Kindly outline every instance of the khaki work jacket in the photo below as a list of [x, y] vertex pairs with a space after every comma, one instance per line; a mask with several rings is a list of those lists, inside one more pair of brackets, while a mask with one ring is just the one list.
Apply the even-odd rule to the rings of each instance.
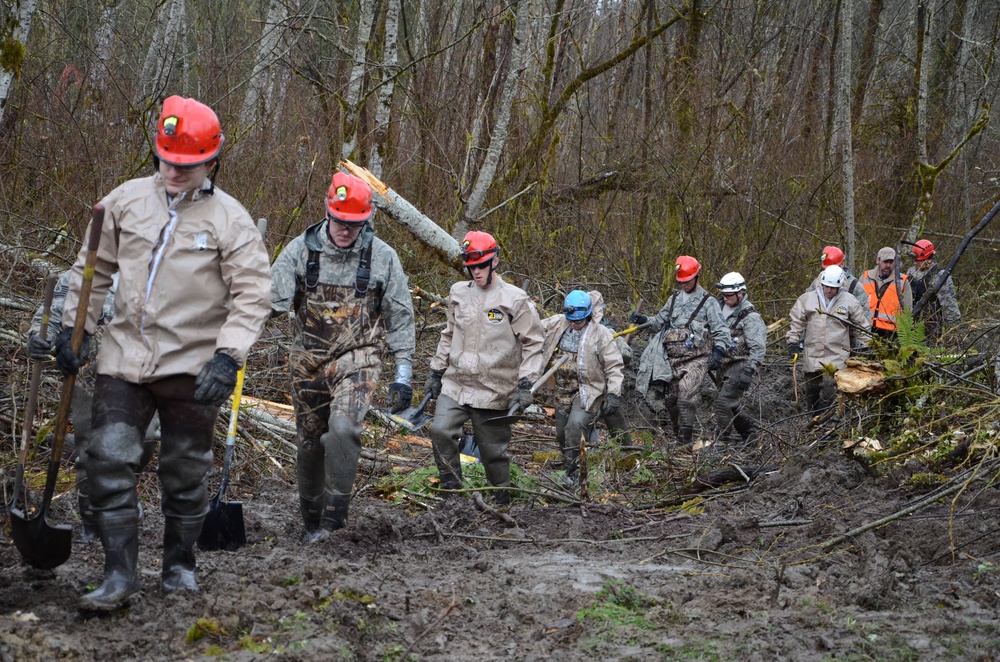
[[[205, 180], [204, 189], [176, 197], [169, 205], [162, 179], [159, 174], [125, 182], [101, 201], [106, 210], [86, 325], [87, 332], [94, 333], [114, 271], [120, 272], [113, 319], [104, 331], [97, 372], [138, 384], [176, 375], [197, 375], [218, 349], [225, 352], [242, 365], [269, 316], [270, 273], [267, 251], [249, 213], [233, 198]], [[86, 255], [86, 244], [77, 257], [63, 313], [64, 326], [74, 325]]]
[[[800, 295], [790, 312], [790, 327], [787, 337], [788, 343], [798, 343], [804, 339], [803, 364], [805, 372], [820, 372], [824, 364], [831, 363], [838, 369], [844, 368], [851, 351], [852, 324], [863, 329], [853, 332], [859, 347], [867, 347], [871, 323], [869, 312], [865, 310], [854, 296], [842, 290], [824, 307], [821, 294], [815, 289]], [[827, 315], [817, 311], [824, 310]]]
[[486, 409], [506, 409], [517, 389], [518, 380], [525, 379], [535, 383], [542, 371], [542, 350], [544, 335], [535, 306], [526, 293], [494, 273], [491, 285], [485, 289], [468, 280], [452, 285], [447, 303], [447, 323], [429, 367], [433, 370], [444, 370], [442, 393], [462, 405]]

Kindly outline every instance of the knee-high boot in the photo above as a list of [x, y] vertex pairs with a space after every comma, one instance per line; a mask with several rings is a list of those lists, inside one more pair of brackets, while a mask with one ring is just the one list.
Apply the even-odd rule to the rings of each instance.
[[99, 511], [94, 514], [105, 557], [104, 579], [101, 585], [95, 590], [81, 597], [77, 606], [84, 611], [113, 611], [126, 605], [130, 597], [141, 590], [141, 585], [137, 571], [138, 549], [138, 524], [136, 512], [132, 509], [112, 511]]
[[163, 561], [162, 566], [162, 588], [165, 594], [180, 590], [195, 591], [199, 590], [195, 574], [195, 565], [194, 546], [200, 534], [205, 516], [172, 516], [165, 516]]
[[323, 496], [323, 509], [318, 528], [312, 532], [305, 533], [302, 540], [305, 543], [313, 542], [323, 539], [331, 532], [341, 529], [345, 523], [351, 498], [351, 494], [344, 494], [325, 492]]

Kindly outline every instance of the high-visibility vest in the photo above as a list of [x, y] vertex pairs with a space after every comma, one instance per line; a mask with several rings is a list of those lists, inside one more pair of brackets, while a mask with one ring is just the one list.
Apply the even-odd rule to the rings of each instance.
[[872, 327], [888, 331], [895, 331], [897, 326], [896, 321], [896, 316], [902, 308], [901, 295], [907, 276], [901, 274], [898, 280], [894, 279], [882, 284], [881, 288], [877, 287], [877, 283], [872, 276], [872, 270], [867, 270], [860, 281], [868, 295], [872, 316]]

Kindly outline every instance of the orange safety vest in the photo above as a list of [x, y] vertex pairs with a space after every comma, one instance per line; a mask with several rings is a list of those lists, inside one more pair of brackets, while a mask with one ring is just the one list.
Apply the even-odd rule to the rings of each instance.
[[[872, 270], [867, 270], [864, 274], [861, 282], [868, 295], [872, 316], [872, 327], [888, 331], [896, 331], [896, 316], [902, 308], [901, 293], [907, 278], [905, 274], [901, 275], [899, 280], [891, 280], [883, 284], [881, 288], [877, 288], [877, 284], [871, 275]], [[894, 283], [896, 287], [888, 287]]]

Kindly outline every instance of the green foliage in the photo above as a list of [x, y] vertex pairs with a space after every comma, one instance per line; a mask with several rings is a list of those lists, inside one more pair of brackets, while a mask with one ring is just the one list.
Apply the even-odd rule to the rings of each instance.
[[[377, 487], [378, 491], [395, 501], [400, 501], [406, 498], [407, 493], [416, 495], [439, 496], [439, 473], [435, 465], [428, 465], [406, 473], [393, 472], [380, 480]], [[462, 465], [463, 479], [463, 488], [467, 490], [487, 490], [488, 486], [483, 465], [477, 462]], [[511, 472], [511, 497], [517, 499], [519, 490], [537, 491], [537, 480], [512, 463], [510, 468]]]
[[997, 573], [998, 568], [992, 563], [988, 561], [984, 561], [978, 564], [976, 571], [973, 574], [973, 579], [977, 582], [982, 582], [991, 580], [993, 576]]
[[227, 633], [218, 620], [206, 618], [199, 618], [188, 630], [185, 636], [185, 640], [189, 643], [194, 643], [210, 635], [216, 637], [222, 637], [227, 635]]
[[596, 595], [595, 601], [589, 606], [577, 612], [577, 621], [591, 620], [599, 623], [617, 626], [628, 626], [651, 630], [654, 626], [645, 617], [643, 613], [646, 607], [654, 603], [653, 601], [618, 579], [606, 581], [602, 589]]
[[16, 78], [20, 78], [21, 71], [27, 52], [26, 45], [12, 37], [9, 37], [0, 44], [0, 69], [13, 73]]

